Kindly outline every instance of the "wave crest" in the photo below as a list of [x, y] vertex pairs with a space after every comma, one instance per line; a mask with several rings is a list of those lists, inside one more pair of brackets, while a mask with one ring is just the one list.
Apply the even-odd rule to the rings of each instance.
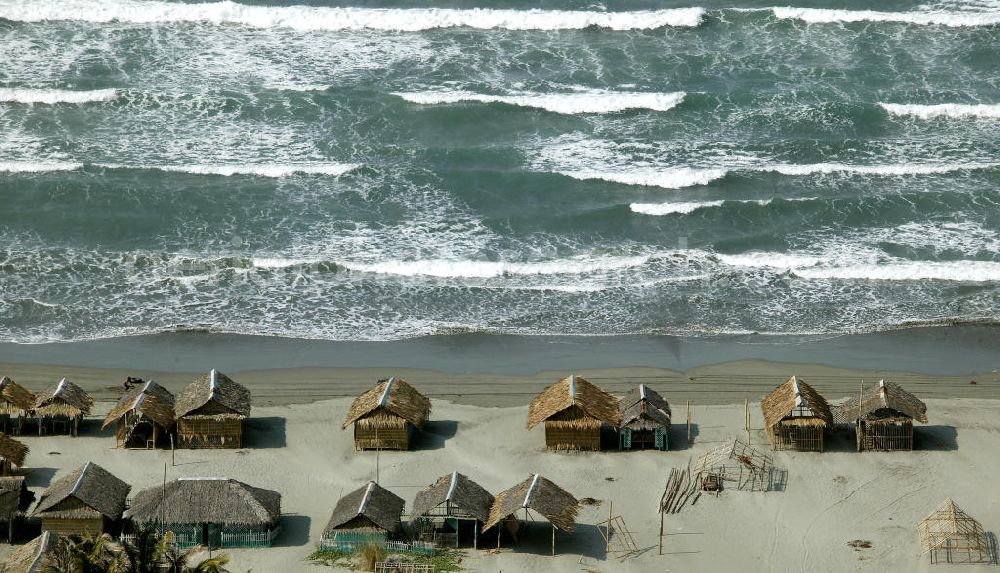
[[1000, 118], [1000, 104], [933, 104], [929, 105], [880, 103], [878, 104], [889, 113], [894, 115], [913, 116], [922, 119], [931, 119], [940, 117], [957, 118], [979, 117], [986, 118]]
[[813, 8], [775, 7], [771, 9], [776, 18], [800, 20], [809, 23], [892, 22], [919, 25], [937, 25], [951, 27], [974, 27], [1000, 24], [1000, 13], [996, 12], [915, 11], [909, 12], [888, 12], [868, 10], [852, 10]]
[[82, 103], [108, 101], [114, 100], [118, 95], [117, 89], [106, 89], [79, 91], [70, 90], [23, 88], [0, 88], [0, 102], [35, 104]]
[[535, 108], [562, 114], [590, 114], [613, 113], [633, 109], [647, 109], [657, 111], [666, 111], [676, 106], [682, 102], [686, 94], [682, 92], [659, 93], [619, 92], [603, 90], [588, 90], [583, 92], [546, 94], [522, 93], [507, 95], [492, 95], [463, 91], [398, 92], [393, 94], [411, 103], [423, 105], [448, 104], [465, 102], [498, 103], [520, 107]]

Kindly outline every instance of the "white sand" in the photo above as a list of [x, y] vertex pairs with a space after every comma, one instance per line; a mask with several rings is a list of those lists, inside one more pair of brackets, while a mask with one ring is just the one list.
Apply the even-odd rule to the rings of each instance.
[[[489, 572], [790, 571], [922, 571], [932, 568], [919, 552], [915, 523], [950, 495], [990, 531], [1000, 528], [1000, 499], [992, 493], [993, 477], [1000, 474], [1000, 459], [991, 454], [1000, 446], [1000, 400], [929, 400], [930, 426], [917, 431], [924, 450], [907, 453], [855, 453], [852, 434], [837, 441], [841, 450], [822, 453], [774, 453], [776, 465], [788, 470], [787, 490], [767, 493], [728, 491], [718, 497], [706, 496], [666, 520], [665, 555], [657, 555], [658, 516], [654, 510], [671, 467], [682, 467], [707, 449], [741, 433], [743, 405], [694, 407], [697, 435], [693, 447], [669, 452], [552, 453], [544, 451], [542, 429], [525, 430], [527, 407], [487, 408], [435, 400], [428, 450], [380, 454], [380, 483], [411, 503], [417, 491], [447, 472], [462, 471], [495, 493], [538, 471], [577, 496], [613, 501], [615, 513], [623, 515], [643, 553], [626, 560], [606, 558], [601, 537], [593, 524], [607, 518], [608, 505], [582, 508], [575, 534], [559, 533], [556, 558], [549, 557], [549, 529], [541, 524], [515, 549], [506, 544], [499, 554], [469, 550], [463, 563], [468, 570]], [[375, 476], [375, 452], [354, 452], [350, 432], [339, 427], [351, 399], [344, 398], [313, 403], [254, 408], [249, 437], [252, 448], [235, 451], [177, 450], [175, 467], [168, 451], [116, 450], [110, 433], [97, 434], [94, 419], [89, 434], [77, 438], [24, 436], [31, 450], [27, 463], [31, 488], [39, 493], [53, 477], [87, 461], [95, 461], [139, 489], [160, 484], [166, 463], [168, 479], [184, 476], [227, 476], [283, 493], [284, 530], [273, 549], [229, 550], [233, 571], [334, 571], [308, 562], [337, 498]], [[758, 404], [752, 404], [755, 444], [764, 443]], [[685, 448], [682, 411], [671, 437], [675, 447]], [[872, 542], [872, 549], [854, 550], [846, 544], [855, 538]], [[987, 568], [962, 566], [961, 571], [979, 571]]]

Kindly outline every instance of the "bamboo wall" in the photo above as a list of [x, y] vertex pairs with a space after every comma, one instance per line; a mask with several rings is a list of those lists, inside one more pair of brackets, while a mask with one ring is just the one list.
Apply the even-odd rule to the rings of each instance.
[[767, 434], [774, 450], [814, 451], [821, 452], [824, 446], [824, 427], [820, 425], [790, 424], [779, 422], [768, 429]]
[[891, 418], [867, 421], [862, 419], [856, 426], [856, 432], [858, 451], [909, 451], [913, 449], [913, 423], [911, 418]]
[[192, 449], [231, 448], [243, 448], [243, 419], [224, 419], [220, 420], [199, 418], [189, 419], [182, 418], [177, 420], [177, 427], [178, 447]]
[[91, 519], [66, 519], [42, 518], [42, 532], [49, 531], [65, 536], [72, 535], [80, 535], [87, 533], [95, 536], [105, 532], [105, 521], [103, 518]]
[[377, 428], [367, 424], [355, 423], [354, 428], [354, 438], [356, 451], [377, 449], [386, 450], [408, 450], [410, 445], [411, 425], [407, 423], [388, 425], [381, 424]]
[[572, 450], [599, 451], [601, 447], [601, 429], [599, 425], [595, 425], [587, 427], [568, 427], [565, 423], [545, 421], [545, 432], [546, 448], [554, 450]]

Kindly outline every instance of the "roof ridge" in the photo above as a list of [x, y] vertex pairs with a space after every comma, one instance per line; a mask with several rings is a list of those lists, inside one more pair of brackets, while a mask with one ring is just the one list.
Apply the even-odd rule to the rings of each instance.
[[576, 399], [576, 375], [572, 374], [569, 379], [569, 385], [568, 389], [570, 398], [575, 401]]
[[458, 477], [458, 472], [456, 471], [452, 473], [450, 485], [445, 499], [448, 501], [451, 501], [454, 495], [455, 491], [457, 487]]
[[79, 489], [82, 485], [83, 479], [87, 471], [93, 462], [89, 461], [83, 466], [80, 474], [71, 490], [67, 495], [76, 495]]
[[388, 397], [396, 381], [396, 377], [393, 376], [386, 380], [386, 385], [380, 398], [378, 406], [381, 407], [385, 407]]
[[540, 475], [536, 473], [533, 477], [532, 482], [529, 487], [525, 495], [524, 501], [521, 507], [527, 508], [529, 505], [534, 494], [534, 491], [537, 485]]
[[793, 375], [790, 380], [793, 384], [793, 388], [795, 397], [795, 406], [798, 407], [802, 406], [803, 402], [803, 399], [799, 385], [799, 381], [796, 376]]
[[218, 374], [217, 370], [213, 368], [210, 372], [210, 390], [209, 397], [210, 399], [214, 397], [215, 390], [217, 389], [218, 381]]
[[366, 507], [369, 502], [374, 489], [375, 483], [374, 481], [370, 481], [360, 503], [358, 510], [358, 515], [364, 514]]
[[643, 400], [647, 399], [646, 392], [646, 388], [645, 384], [640, 384], [639, 387], [640, 399]]
[[62, 392], [69, 381], [66, 377], [63, 377], [58, 384], [54, 393], [53, 392], [53, 396], [58, 396], [60, 392]]

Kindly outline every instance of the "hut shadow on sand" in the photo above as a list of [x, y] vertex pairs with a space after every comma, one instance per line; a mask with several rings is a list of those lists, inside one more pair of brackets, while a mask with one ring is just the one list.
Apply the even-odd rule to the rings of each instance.
[[959, 449], [957, 438], [957, 430], [954, 426], [936, 425], [930, 425], [914, 428], [914, 449], [930, 451], [954, 451]]
[[244, 448], [263, 449], [283, 448], [287, 446], [287, 418], [276, 416], [247, 418], [244, 424]]
[[[557, 555], [576, 555], [590, 559], [604, 561], [607, 557], [605, 540], [602, 534], [604, 527], [591, 524], [577, 523], [572, 534], [562, 533], [558, 534], [557, 549]], [[503, 534], [504, 550], [547, 557], [551, 556], [551, 525], [545, 520], [533, 520], [526, 522], [522, 522], [517, 541], [513, 543], [509, 541], [506, 530]], [[489, 547], [485, 543], [480, 547]]]
[[410, 450], [435, 450], [444, 448], [448, 440], [454, 437], [457, 433], [459, 422], [452, 420], [430, 420], [425, 423], [421, 432], [416, 433], [411, 443]]
[[688, 441], [687, 425], [686, 422], [672, 425], [669, 434], [670, 451], [682, 451], [692, 449], [697, 442], [697, 438], [699, 435], [699, 424], [691, 422], [691, 442]]
[[311, 518], [305, 515], [293, 514], [282, 514], [281, 519], [281, 530], [279, 535], [275, 539], [272, 547], [300, 547], [310, 544], [309, 534], [311, 525]]
[[32, 467], [24, 470], [25, 482], [28, 487], [37, 488], [45, 488], [49, 486], [58, 470], [51, 467]]

